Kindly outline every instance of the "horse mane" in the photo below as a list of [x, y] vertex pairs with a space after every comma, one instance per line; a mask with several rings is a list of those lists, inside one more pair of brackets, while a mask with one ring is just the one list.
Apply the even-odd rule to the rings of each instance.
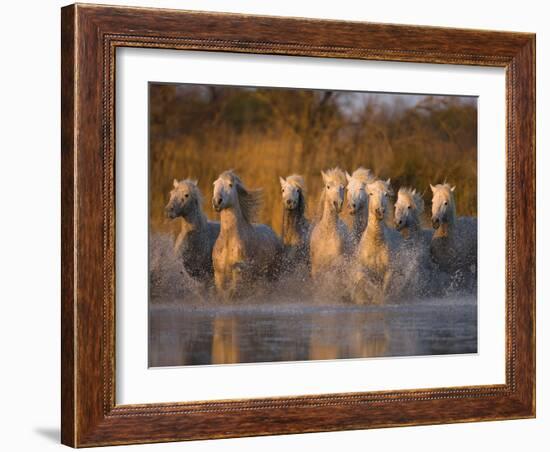
[[374, 181], [368, 183], [367, 185], [367, 189], [370, 189], [369, 186], [373, 186], [377, 188], [375, 189], [382, 190], [386, 190], [390, 196], [394, 195], [393, 187], [392, 189], [390, 182], [389, 184], [389, 178], [388, 181], [387, 181], [379, 179], [375, 179]]
[[424, 211], [425, 206], [424, 201], [421, 194], [414, 189], [407, 187], [401, 187], [398, 192], [398, 196], [403, 195], [409, 196], [413, 201], [415, 205], [415, 208], [417, 215], [421, 215]]
[[305, 213], [306, 207], [306, 202], [303, 191], [301, 190], [299, 194], [299, 198], [298, 203], [296, 210], [297, 210], [298, 217], [303, 217]]
[[352, 173], [351, 177], [358, 180], [363, 183], [366, 184], [371, 182], [374, 180], [374, 176], [371, 171], [370, 169], [366, 169], [362, 167], [359, 167]]
[[304, 179], [301, 175], [293, 174], [285, 178], [286, 182], [297, 187], [302, 191], [306, 190], [305, 189], [305, 183]]
[[244, 219], [248, 223], [255, 223], [262, 205], [263, 195], [263, 189], [247, 189], [241, 179], [231, 169], [222, 173], [221, 177], [226, 177], [230, 178], [235, 186], [238, 198], [240, 209]]
[[443, 184], [436, 184], [435, 187], [438, 190], [445, 190], [449, 195], [449, 200], [450, 200], [453, 207], [454, 209], [455, 205], [454, 193], [453, 189], [450, 184], [445, 181]]
[[339, 183], [344, 186], [346, 186], [347, 182], [347, 180], [344, 172], [338, 167], [335, 167], [324, 171], [325, 176], [327, 179], [331, 179]]

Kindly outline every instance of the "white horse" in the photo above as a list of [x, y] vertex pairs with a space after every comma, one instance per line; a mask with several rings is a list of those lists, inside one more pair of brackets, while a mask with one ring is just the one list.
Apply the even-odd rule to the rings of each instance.
[[398, 253], [397, 261], [398, 271], [396, 271], [393, 286], [399, 295], [426, 295], [427, 292], [435, 290], [435, 274], [429, 251], [433, 231], [422, 227], [421, 217], [424, 211], [424, 202], [422, 196], [414, 189], [401, 187], [398, 192], [394, 213], [394, 221], [396, 230], [400, 233], [403, 240]]
[[354, 268], [352, 268], [352, 289], [351, 296], [353, 301], [357, 303], [364, 303], [368, 302], [381, 303], [388, 292], [392, 281], [392, 274], [395, 262], [395, 257], [401, 240], [399, 234], [394, 230], [389, 228], [386, 224], [388, 209], [389, 197], [393, 194], [389, 178], [387, 181], [377, 180], [366, 185], [369, 198], [369, 210], [368, 223], [359, 243], [355, 256]]
[[424, 212], [424, 202], [421, 195], [414, 189], [401, 187], [398, 192], [394, 213], [394, 221], [396, 230], [399, 231], [404, 240], [408, 241], [416, 246], [424, 246], [429, 244], [433, 231], [423, 228], [421, 222], [421, 217]]
[[312, 276], [318, 278], [335, 271], [337, 272], [343, 270], [345, 256], [350, 252], [350, 239], [348, 230], [344, 222], [340, 219], [339, 215], [342, 209], [344, 200], [344, 188], [346, 184], [346, 180], [344, 172], [338, 168], [334, 168], [325, 172], [321, 172], [324, 184], [324, 188], [320, 199], [321, 217], [312, 230], [310, 242], [310, 252], [311, 272]]
[[454, 196], [455, 188], [444, 182], [444, 184], [430, 185], [433, 194], [432, 203], [432, 224], [434, 231], [430, 249], [433, 260], [442, 270], [452, 274], [459, 272], [464, 276], [477, 275], [477, 219], [472, 217], [457, 217]]
[[212, 202], [215, 210], [220, 213], [221, 223], [220, 233], [215, 243], [212, 255], [216, 290], [223, 298], [228, 299], [248, 292], [253, 282], [273, 276], [276, 272], [282, 248], [280, 240], [271, 228], [265, 225], [253, 223], [261, 202], [261, 190], [248, 190], [238, 176], [232, 171], [224, 171], [214, 183], [214, 190]]
[[211, 283], [213, 278], [212, 249], [220, 231], [220, 223], [208, 220], [202, 209], [202, 197], [196, 181], [187, 179], [180, 181], [174, 179], [168, 203], [165, 208], [166, 216], [171, 219], [181, 218], [181, 230], [175, 242], [174, 253], [182, 262], [185, 269], [191, 277], [203, 282]]
[[350, 176], [346, 171], [347, 187], [347, 192], [348, 210], [353, 219], [351, 231], [351, 235], [355, 245], [359, 242], [367, 224], [368, 218], [368, 197], [365, 190], [367, 184], [375, 180], [371, 170], [360, 167], [354, 171]]
[[293, 268], [294, 264], [307, 263], [309, 256], [309, 241], [311, 229], [310, 224], [305, 215], [306, 204], [305, 185], [303, 177], [298, 175], [291, 175], [286, 178], [279, 177], [281, 187], [283, 208], [282, 240], [285, 250], [285, 256], [286, 264]]

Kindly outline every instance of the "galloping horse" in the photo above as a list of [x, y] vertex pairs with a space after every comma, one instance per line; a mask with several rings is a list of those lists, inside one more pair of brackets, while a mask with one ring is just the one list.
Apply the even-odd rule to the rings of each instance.
[[339, 217], [343, 205], [346, 180], [344, 172], [338, 168], [334, 168], [325, 172], [321, 172], [324, 184], [324, 188], [320, 200], [320, 206], [322, 211], [320, 220], [316, 223], [311, 234], [310, 249], [311, 273], [313, 277], [319, 277], [335, 270], [342, 270], [345, 256], [350, 253], [351, 243], [348, 230], [345, 224]]
[[395, 205], [394, 216], [395, 228], [400, 233], [404, 240], [409, 240], [417, 246], [423, 246], [428, 244], [431, 238], [433, 232], [431, 230], [423, 229], [421, 223], [421, 216], [424, 211], [424, 202], [421, 195], [414, 189], [401, 187], [398, 192], [397, 200]]
[[273, 276], [276, 272], [280, 257], [282, 245], [279, 239], [272, 229], [266, 225], [253, 223], [255, 219], [261, 203], [261, 190], [248, 190], [239, 177], [232, 171], [224, 171], [214, 183], [214, 189], [212, 202], [215, 210], [220, 213], [221, 225], [220, 233], [215, 243], [212, 255], [214, 270], [215, 285], [218, 293], [225, 299], [231, 299], [238, 295], [246, 294], [252, 282]]
[[394, 217], [395, 228], [400, 233], [403, 240], [399, 252], [398, 258], [401, 278], [397, 278], [393, 286], [403, 295], [425, 294], [435, 290], [436, 286], [434, 281], [438, 280], [433, 264], [430, 258], [429, 247], [433, 233], [432, 229], [423, 229], [421, 222], [421, 217], [424, 211], [424, 202], [422, 196], [414, 189], [401, 187], [398, 192], [397, 200], [395, 204]]
[[354, 171], [350, 176], [346, 171], [347, 187], [348, 212], [352, 215], [353, 219], [351, 235], [355, 245], [359, 242], [367, 224], [368, 218], [368, 197], [365, 190], [366, 185], [375, 180], [371, 170], [360, 167]]
[[432, 203], [432, 224], [434, 231], [431, 243], [430, 249], [433, 260], [441, 269], [449, 273], [461, 272], [465, 275], [475, 275], [477, 271], [477, 219], [470, 217], [457, 217], [454, 199], [455, 188], [446, 183], [442, 184], [430, 185], [433, 194]]
[[353, 271], [353, 281], [352, 298], [354, 302], [359, 303], [371, 302], [380, 303], [386, 294], [391, 283], [392, 273], [392, 267], [400, 240], [399, 234], [386, 225], [389, 197], [393, 194], [389, 178], [387, 181], [377, 180], [366, 185], [369, 198], [369, 210], [368, 223], [357, 249], [355, 257], [355, 267]]
[[286, 178], [279, 177], [281, 187], [283, 208], [282, 240], [285, 250], [285, 263], [290, 267], [294, 268], [296, 264], [307, 263], [309, 256], [310, 223], [305, 216], [306, 202], [305, 189], [305, 185], [303, 177], [298, 175], [291, 175]]
[[209, 221], [202, 210], [202, 197], [196, 181], [187, 179], [180, 181], [174, 179], [170, 197], [165, 209], [166, 216], [171, 219], [181, 217], [181, 230], [175, 242], [174, 249], [175, 254], [181, 258], [184, 267], [190, 276], [202, 282], [211, 283], [213, 278], [212, 249], [220, 231], [220, 223]]

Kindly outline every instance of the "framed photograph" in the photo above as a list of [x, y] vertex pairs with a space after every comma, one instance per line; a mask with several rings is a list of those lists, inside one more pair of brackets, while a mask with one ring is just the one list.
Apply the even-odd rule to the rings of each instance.
[[524, 418], [535, 417], [535, 38], [534, 34], [75, 4], [62, 10], [62, 443], [77, 447]]

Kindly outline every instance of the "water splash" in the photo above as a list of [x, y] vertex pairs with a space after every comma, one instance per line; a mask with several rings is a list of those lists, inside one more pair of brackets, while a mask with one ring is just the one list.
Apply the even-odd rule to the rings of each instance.
[[[321, 278], [315, 281], [310, 278], [308, 264], [304, 262], [291, 265], [282, 260], [283, 266], [273, 280], [256, 282], [251, 292], [239, 299], [233, 300], [231, 304], [243, 305], [252, 304], [277, 306], [288, 303], [316, 305], [348, 304], [352, 303], [350, 294], [353, 286], [353, 274], [356, 270], [353, 256], [349, 256], [336, 265]], [[477, 290], [477, 275], [474, 270], [470, 272], [458, 270], [451, 274], [439, 269], [431, 260], [427, 247], [411, 246], [401, 246], [391, 265], [391, 281], [384, 296], [384, 304], [413, 302], [413, 300], [434, 299], [474, 295]], [[152, 303], [187, 304], [208, 303], [219, 304], [224, 303], [216, 295], [212, 287], [205, 283], [194, 279], [186, 272], [180, 259], [173, 253], [174, 239], [170, 234], [152, 234], [149, 241], [150, 279], [150, 299]], [[380, 291], [380, 282], [366, 274], [362, 281], [364, 291], [374, 293]]]
[[205, 295], [203, 285], [191, 277], [184, 268], [182, 262], [174, 252], [174, 238], [169, 234], [154, 233], [149, 237], [149, 266], [150, 302], [155, 303], [177, 303], [182, 300], [193, 299], [197, 301], [203, 300]]

